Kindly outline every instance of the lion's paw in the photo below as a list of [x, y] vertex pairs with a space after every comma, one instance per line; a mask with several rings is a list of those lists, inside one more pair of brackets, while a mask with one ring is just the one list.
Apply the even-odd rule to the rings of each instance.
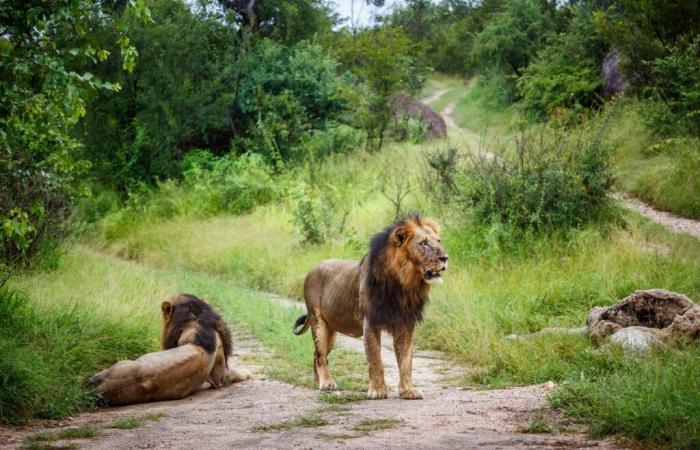
[[376, 389], [369, 388], [367, 395], [367, 399], [374, 400], [380, 399], [384, 399], [388, 398], [388, 394], [386, 386], [382, 388]]
[[400, 391], [399, 396], [402, 399], [406, 399], [410, 400], [421, 399], [423, 398], [421, 391], [417, 389], [414, 388], [411, 388]]
[[319, 388], [319, 390], [328, 391], [332, 391], [337, 389], [337, 385], [334, 380], [330, 379], [320, 383]]

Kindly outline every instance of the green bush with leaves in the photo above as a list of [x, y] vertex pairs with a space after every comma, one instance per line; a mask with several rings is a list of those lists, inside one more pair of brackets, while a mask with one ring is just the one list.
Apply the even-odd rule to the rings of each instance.
[[523, 231], [548, 231], [560, 228], [575, 227], [594, 220], [609, 217], [611, 210], [608, 194], [613, 182], [610, 161], [611, 151], [603, 144], [601, 131], [583, 129], [566, 130], [555, 124], [519, 135], [515, 147], [496, 154], [484, 153], [474, 156], [470, 153], [462, 154], [458, 161], [454, 152], [444, 152], [430, 158], [428, 182], [441, 184], [442, 199], [447, 198], [452, 202], [471, 207], [467, 211], [468, 217], [485, 224], [499, 223]]
[[700, 137], [700, 35], [688, 40], [683, 38], [674, 46], [669, 46], [667, 55], [653, 60], [647, 63], [652, 82], [645, 89], [645, 93], [652, 98], [642, 111], [642, 118], [646, 126], [657, 135], [666, 137], [679, 134]]
[[323, 244], [340, 235], [345, 230], [345, 223], [350, 210], [336, 186], [324, 182], [321, 186], [312, 185], [302, 182], [292, 194], [292, 198], [294, 202], [293, 217], [293, 222], [304, 243], [314, 245]]
[[[79, 157], [80, 143], [72, 134], [73, 127], [86, 112], [84, 99], [88, 91], [118, 91], [120, 86], [102, 81], [89, 72], [78, 73], [72, 68], [87, 59], [99, 64], [109, 58], [109, 52], [87, 39], [84, 30], [97, 21], [104, 29], [115, 24], [105, 20], [99, 7], [89, 0], [62, 0], [44, 3], [12, 1], [0, 4], [0, 138], [0, 266], [4, 266], [2, 273], [15, 266], [29, 263], [40, 250], [42, 243], [53, 241], [62, 234], [71, 204], [80, 191], [80, 184], [88, 166]], [[117, 63], [127, 69], [133, 69], [136, 52], [125, 35], [125, 28], [115, 30], [116, 47], [124, 56]], [[122, 14], [138, 16], [138, 20], [148, 20], [148, 12], [141, 1], [130, 1]], [[0, 286], [5, 277], [0, 274]]]
[[597, 32], [591, 12], [583, 7], [579, 7], [574, 10], [574, 14], [565, 33], [554, 34], [543, 49], [538, 52], [536, 57], [523, 71], [523, 75], [517, 81], [517, 93], [520, 98], [520, 104], [530, 114], [540, 117], [556, 108], [580, 106], [587, 108], [598, 105], [601, 100], [598, 92], [602, 86], [601, 63], [610, 46], [601, 34]]
[[424, 83], [428, 68], [421, 64], [419, 58], [419, 48], [401, 29], [388, 27], [365, 29], [357, 34], [344, 33], [339, 35], [335, 44], [344, 68], [349, 70], [357, 77], [355, 82], [369, 91], [353, 97], [354, 117], [356, 123], [367, 132], [366, 148], [372, 152], [381, 149], [391, 121], [391, 102], [401, 90], [411, 95], [417, 93]]

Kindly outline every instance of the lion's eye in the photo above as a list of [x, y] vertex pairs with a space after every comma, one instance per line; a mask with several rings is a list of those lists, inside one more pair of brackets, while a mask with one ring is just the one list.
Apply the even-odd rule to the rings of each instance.
[[419, 243], [421, 244], [419, 245], [423, 246], [427, 246], [428, 244], [427, 240], [425, 240]]

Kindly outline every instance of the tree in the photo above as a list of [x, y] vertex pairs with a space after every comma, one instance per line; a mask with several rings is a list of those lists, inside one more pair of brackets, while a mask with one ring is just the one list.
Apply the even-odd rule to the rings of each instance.
[[340, 36], [336, 45], [340, 59], [349, 70], [356, 76], [359, 83], [365, 83], [369, 91], [366, 95], [359, 95], [355, 98], [360, 126], [367, 132], [367, 148], [373, 151], [382, 148], [385, 133], [391, 118], [391, 101], [398, 92], [405, 91], [410, 94], [414, 94], [421, 88], [426, 76], [426, 67], [419, 63], [417, 48], [400, 29], [388, 27], [378, 27], [364, 30], [355, 35], [347, 33]]
[[[41, 245], [59, 236], [72, 199], [79, 191], [80, 179], [87, 165], [76, 158], [80, 144], [71, 134], [72, 127], [85, 114], [84, 95], [89, 90], [118, 90], [120, 86], [100, 81], [90, 72], [79, 73], [71, 69], [83, 60], [105, 61], [111, 54], [87, 38], [89, 25], [100, 21], [103, 16], [99, 4], [89, 0], [58, 0], [49, 2], [10, 0], [0, 4], [0, 150], [0, 272], [30, 262], [40, 249]], [[120, 27], [115, 34], [122, 57], [121, 64], [126, 69], [132, 69], [137, 54], [125, 34], [125, 27]], [[148, 9], [139, 0], [126, 3], [125, 15], [135, 14], [145, 21], [148, 17]]]
[[543, 13], [538, 4], [531, 0], [513, 0], [502, 12], [496, 13], [480, 33], [476, 35], [472, 51], [472, 56], [477, 66], [486, 71], [495, 70], [499, 73], [507, 75], [513, 74], [520, 78], [523, 70], [541, 47], [545, 40], [547, 33], [553, 26], [550, 17]]
[[538, 52], [536, 58], [524, 69], [522, 77], [517, 80], [517, 92], [525, 109], [536, 116], [541, 116], [556, 107], [569, 107], [577, 105], [588, 107], [596, 106], [600, 100], [599, 91], [602, 86], [601, 65], [604, 58], [609, 49], [609, 43], [595, 28], [592, 11], [580, 5], [571, 11], [573, 15], [565, 32], [551, 34], [546, 46]]

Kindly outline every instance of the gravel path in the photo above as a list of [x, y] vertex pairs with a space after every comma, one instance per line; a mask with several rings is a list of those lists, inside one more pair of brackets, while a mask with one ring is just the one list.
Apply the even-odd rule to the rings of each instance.
[[676, 232], [689, 234], [700, 239], [700, 221], [679, 216], [675, 214], [655, 209], [654, 207], [638, 199], [625, 194], [619, 194], [614, 197], [622, 202], [625, 206], [638, 212], [645, 217], [664, 226], [669, 229]]
[[[0, 448], [18, 448], [26, 437], [38, 433], [86, 425], [101, 429], [101, 435], [95, 438], [54, 441], [55, 446], [77, 444], [80, 448], [99, 449], [129, 449], [152, 448], [182, 449], [261, 448], [415, 448], [512, 449], [617, 448], [615, 442], [590, 440], [547, 408], [546, 397], [553, 384], [480, 391], [451, 386], [450, 380], [466, 371], [439, 352], [417, 351], [414, 360], [414, 381], [424, 394], [425, 400], [412, 401], [400, 400], [397, 395], [398, 373], [389, 339], [384, 339], [383, 357], [390, 394], [389, 400], [359, 401], [340, 405], [326, 403], [318, 399], [317, 391], [267, 379], [260, 368], [247, 363], [243, 366], [254, 373], [253, 379], [221, 389], [202, 391], [184, 400], [111, 408], [83, 414], [66, 421], [45, 421], [21, 428], [0, 428]], [[146, 422], [140, 427], [128, 430], [109, 428], [115, 421], [147, 414], [163, 414], [162, 418]], [[256, 341], [236, 337], [235, 342], [236, 356], [231, 363], [239, 367], [238, 357], [265, 352]], [[552, 433], [535, 434], [522, 432], [522, 427], [544, 414], [555, 429]], [[338, 345], [363, 352], [362, 340], [339, 336]], [[302, 307], [300, 303], [270, 295], [271, 300], [292, 307]], [[323, 419], [312, 426], [302, 426], [299, 419], [312, 417]], [[311, 339], [308, 334], [299, 339]]]

